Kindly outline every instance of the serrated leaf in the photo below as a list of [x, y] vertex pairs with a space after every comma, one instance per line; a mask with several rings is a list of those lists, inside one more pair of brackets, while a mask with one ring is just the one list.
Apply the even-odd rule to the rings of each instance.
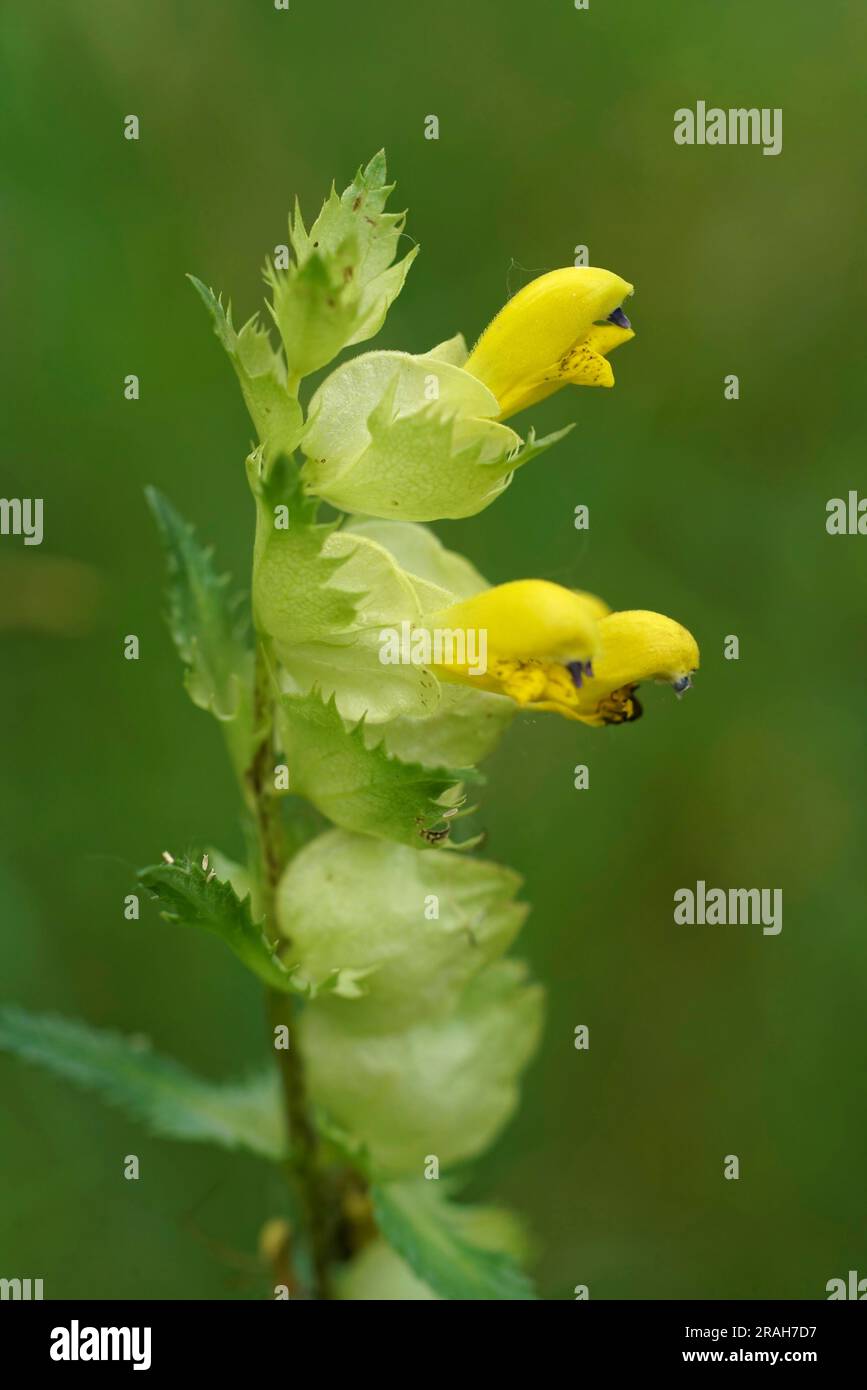
[[152, 486], [144, 490], [164, 547], [168, 572], [168, 625], [176, 648], [185, 668], [185, 685], [194, 703], [227, 725], [226, 734], [241, 764], [250, 744], [252, 655], [242, 638], [245, 621], [239, 615], [239, 602], [228, 595], [229, 578], [216, 572], [211, 551], [199, 542], [192, 526], [185, 522], [167, 498]]
[[349, 239], [326, 260], [315, 253], [302, 266], [293, 266], [287, 271], [266, 270], [266, 279], [272, 291], [271, 311], [284, 345], [289, 371], [296, 382], [329, 362], [351, 339], [358, 317], [358, 297], [350, 277], [358, 258], [358, 248], [354, 239]]
[[285, 271], [268, 264], [264, 277], [272, 290], [271, 311], [284, 345], [290, 383], [327, 364], [344, 347], [369, 339], [380, 329], [390, 304], [400, 291], [418, 248], [414, 248], [399, 263], [392, 265], [404, 224], [405, 214], [385, 213], [385, 204], [394, 186], [387, 184], [384, 152], [377, 154], [340, 196], [334, 187], [309, 232], [305, 229], [298, 206], [290, 226], [290, 240], [296, 259]]
[[41, 1066], [83, 1088], [90, 1090], [145, 1124], [156, 1135], [179, 1140], [214, 1143], [230, 1149], [246, 1149], [261, 1157], [278, 1161], [287, 1155], [277, 1076], [271, 1070], [234, 1083], [219, 1084], [200, 1079], [173, 1060], [154, 1053], [146, 1041], [52, 1015], [37, 1015], [9, 1005], [0, 1009], [0, 1050]]
[[[389, 755], [382, 744], [367, 745], [362, 721], [350, 729], [341, 718], [333, 698], [325, 703], [316, 692], [306, 696], [281, 696], [279, 704], [278, 726], [289, 771], [290, 790], [307, 798], [325, 816], [344, 829], [355, 830], [421, 848], [435, 840], [447, 838], [448, 819], [442, 813], [462, 805], [464, 783], [483, 780], [473, 769], [436, 769], [403, 762]], [[446, 832], [440, 838], [438, 828]]]
[[529, 1301], [536, 1298], [530, 1280], [509, 1251], [491, 1246], [491, 1209], [462, 1206], [450, 1200], [441, 1183], [413, 1180], [374, 1185], [372, 1192], [375, 1215], [380, 1231], [421, 1280], [443, 1298], [451, 1300]]
[[231, 306], [224, 310], [221, 298], [194, 276], [189, 277], [211, 316], [215, 333], [231, 360], [239, 381], [244, 399], [259, 439], [270, 458], [280, 452], [291, 453], [297, 446], [303, 423], [303, 413], [297, 398], [288, 391], [286, 367], [281, 356], [274, 350], [267, 332], [254, 315], [237, 333], [232, 323]]
[[263, 921], [254, 919], [250, 896], [240, 899], [229, 881], [219, 879], [187, 857], [171, 863], [161, 863], [141, 870], [137, 876], [139, 882], [159, 904], [161, 915], [166, 921], [204, 929], [218, 936], [245, 966], [271, 987], [289, 993], [308, 993], [294, 983], [292, 972], [286, 968], [266, 936]]

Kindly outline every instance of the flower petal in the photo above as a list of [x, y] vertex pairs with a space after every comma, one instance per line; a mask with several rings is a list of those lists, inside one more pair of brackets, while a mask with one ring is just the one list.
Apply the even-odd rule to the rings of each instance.
[[452, 606], [428, 620], [430, 626], [486, 631], [489, 656], [502, 660], [566, 662], [591, 657], [596, 648], [598, 619], [608, 610], [600, 599], [543, 580], [531, 579], [514, 581], [492, 588]]
[[[500, 419], [546, 396], [571, 378], [562, 376], [551, 384], [563, 359], [584, 339], [595, 323], [605, 320], [633, 290], [631, 284], [609, 271], [592, 267], [566, 267], [536, 278], [510, 300], [484, 332], [466, 362], [465, 369], [487, 385], [500, 403]], [[622, 334], [630, 332], [613, 324], [604, 326]]]
[[593, 660], [593, 677], [585, 677], [578, 695], [576, 717], [592, 725], [627, 722], [639, 716], [641, 709], [633, 695], [634, 687], [644, 680], [658, 680], [679, 684], [699, 666], [699, 649], [691, 633], [672, 619], [650, 611], [633, 610], [612, 613], [602, 618], [598, 625], [599, 649]]

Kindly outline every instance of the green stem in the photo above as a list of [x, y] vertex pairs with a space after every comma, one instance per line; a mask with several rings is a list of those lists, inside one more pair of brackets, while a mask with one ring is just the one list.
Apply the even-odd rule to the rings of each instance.
[[[328, 1197], [319, 1163], [318, 1137], [308, 1100], [303, 1056], [298, 1044], [301, 1001], [269, 988], [267, 998], [272, 1043], [278, 1026], [286, 1026], [289, 1038], [289, 1048], [275, 1048], [291, 1150], [289, 1171], [300, 1198], [309, 1243], [313, 1277], [313, 1296], [318, 1299], [330, 1298], [329, 1273], [330, 1218]], [[254, 724], [257, 740], [254, 755], [246, 777], [246, 797], [254, 821], [258, 849], [260, 908], [272, 938], [277, 887], [287, 859], [279, 801], [274, 794], [273, 700], [267, 663], [261, 645], [257, 644], [254, 707]]]

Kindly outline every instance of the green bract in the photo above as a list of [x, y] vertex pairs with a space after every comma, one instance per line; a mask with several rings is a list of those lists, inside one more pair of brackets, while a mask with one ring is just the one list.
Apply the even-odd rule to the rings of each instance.
[[481, 780], [472, 768], [460, 769], [428, 767], [398, 759], [386, 749], [381, 733], [379, 742], [371, 741], [362, 722], [348, 728], [340, 716], [333, 700], [325, 704], [315, 691], [307, 696], [282, 696], [277, 710], [277, 729], [289, 773], [289, 790], [308, 799], [320, 812], [341, 827], [391, 839], [421, 849], [427, 832], [447, 835], [445, 812], [453, 813], [465, 803], [464, 784]]
[[286, 365], [282, 357], [274, 349], [267, 332], [259, 325], [257, 316], [252, 317], [237, 334], [232, 323], [231, 307], [224, 310], [220, 299], [196, 277], [189, 276], [211, 314], [215, 333], [230, 357], [237, 375], [245, 402], [260, 439], [272, 455], [279, 452], [290, 453], [297, 447], [302, 432], [303, 412], [295, 396], [289, 393]]
[[297, 203], [288, 233], [295, 260], [284, 270], [269, 263], [265, 277], [273, 292], [272, 314], [283, 342], [290, 385], [328, 363], [342, 348], [365, 341], [379, 331], [391, 302], [399, 294], [418, 248], [414, 247], [398, 264], [392, 265], [403, 229], [406, 214], [385, 213], [384, 208], [394, 185], [386, 185], [386, 157], [380, 151], [339, 197], [334, 189], [308, 233], [305, 229]]
[[346, 363], [331, 374], [313, 396], [301, 445], [308, 461], [304, 471], [304, 488], [339, 508], [378, 517], [420, 521], [471, 516], [488, 506], [508, 485], [515, 470], [558, 440], [566, 430], [536, 442], [532, 435], [523, 446], [519, 434], [497, 420], [499, 409], [496, 399], [482, 383], [437, 351], [416, 357], [402, 352], [371, 352]]

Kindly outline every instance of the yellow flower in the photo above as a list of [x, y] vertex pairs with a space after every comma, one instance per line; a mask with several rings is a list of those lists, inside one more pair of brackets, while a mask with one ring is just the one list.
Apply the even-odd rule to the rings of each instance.
[[568, 699], [575, 688], [570, 668], [581, 674], [596, 652], [599, 619], [608, 611], [606, 605], [592, 595], [576, 592], [544, 580], [520, 580], [494, 587], [427, 617], [425, 626], [432, 635], [433, 667], [440, 678], [507, 695], [520, 704], [556, 708], [564, 695]]
[[504, 307], [481, 336], [465, 364], [465, 370], [484, 383], [498, 400], [501, 420], [541, 400], [567, 384], [614, 386], [614, 377], [606, 354], [635, 335], [620, 305], [634, 291], [631, 284], [607, 270], [591, 267], [566, 267], [538, 277], [523, 288]]
[[650, 680], [669, 682], [680, 696], [690, 685], [692, 673], [699, 667], [699, 650], [693, 637], [684, 627], [663, 615], [640, 610], [611, 613], [601, 599], [540, 580], [520, 580], [495, 587], [426, 618], [425, 626], [430, 636], [433, 668], [439, 678], [506, 695], [520, 705], [552, 711], [593, 726], [631, 722], [643, 712], [633, 692], [640, 682]]
[[633, 610], [610, 613], [601, 620], [598, 627], [599, 653], [593, 660], [590, 673], [585, 672], [580, 686], [576, 685], [574, 702], [565, 710], [560, 705], [552, 706], [570, 717], [596, 727], [634, 721], [644, 712], [634, 693], [639, 682], [650, 680], [670, 683], [679, 697], [690, 687], [692, 674], [699, 667], [699, 649], [691, 633], [672, 619], [650, 611]]

